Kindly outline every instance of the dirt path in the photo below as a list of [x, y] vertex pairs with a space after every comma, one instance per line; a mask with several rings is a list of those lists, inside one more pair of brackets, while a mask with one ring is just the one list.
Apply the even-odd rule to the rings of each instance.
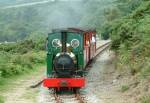
[[12, 89], [4, 93], [3, 94], [4, 98], [5, 96], [5, 103], [35, 103], [37, 102], [38, 88], [34, 89], [29, 87], [32, 85], [36, 83], [44, 77], [44, 72], [45, 68], [44, 67], [40, 67], [42, 68], [40, 69], [34, 73], [24, 77], [19, 80], [16, 80], [13, 84]]
[[93, 65], [87, 77], [87, 82], [88, 80], [87, 87], [88, 88], [86, 88], [89, 94], [91, 93], [97, 97], [101, 102], [102, 103], [125, 103], [127, 102], [123, 102], [124, 97], [122, 97], [122, 96], [118, 90], [120, 89], [116, 88], [115, 88], [114, 84], [116, 81], [116, 75], [112, 73], [115, 73], [115, 68], [113, 67], [115, 67], [113, 63], [112, 64], [113, 53], [110, 51], [108, 50], [106, 51], [102, 54], [101, 54]]
[[[134, 78], [130, 76], [129, 75], [125, 73], [123, 74], [128, 76], [123, 76], [118, 73], [117, 73], [114, 62], [113, 63], [114, 57], [114, 53], [108, 50], [104, 52], [104, 53], [100, 55], [93, 65], [87, 77], [87, 81], [88, 81], [86, 89], [87, 94], [97, 97], [94, 99], [101, 102], [96, 102], [99, 103], [140, 103], [137, 98], [139, 92], [138, 91], [135, 87], [137, 82], [131, 78]], [[126, 92], [122, 92], [123, 89], [127, 91]], [[130, 89], [132, 90], [127, 90]], [[123, 87], [124, 85], [124, 89]]]

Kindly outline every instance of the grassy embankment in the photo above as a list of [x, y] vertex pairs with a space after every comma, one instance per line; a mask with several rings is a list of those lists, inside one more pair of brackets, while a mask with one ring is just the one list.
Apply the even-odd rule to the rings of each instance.
[[[150, 2], [148, 1], [142, 0], [141, 4], [127, 16], [120, 19], [112, 23], [111, 30], [111, 36], [113, 41], [112, 48], [117, 52], [119, 57], [118, 56], [120, 67], [122, 66], [125, 67], [125, 65], [129, 67], [127, 68], [130, 69], [131, 74], [134, 75], [138, 74], [144, 77], [148, 77], [150, 74], [150, 62], [149, 64], [150, 58], [150, 50], [149, 52], [150, 46], [150, 28], [149, 30], [150, 24]], [[126, 65], [127, 64], [129, 65]]]
[[[148, 80], [150, 76], [150, 27], [150, 1], [148, 0], [121, 0], [117, 8], [121, 16], [121, 17], [116, 19], [111, 22], [110, 21], [106, 27], [111, 37], [112, 41], [112, 49], [116, 52], [117, 56], [117, 67], [119, 70], [120, 71], [125, 71], [124, 74], [128, 74], [128, 72], [132, 76], [139, 79], [137, 80], [139, 83], [139, 84], [143, 81]], [[150, 95], [149, 91], [144, 91], [145, 93], [141, 99], [140, 98], [141, 103], [150, 103]], [[125, 89], [125, 91], [129, 90], [131, 88], [126, 86]]]
[[[16, 81], [18, 79], [24, 77], [22, 76], [27, 76], [29, 74], [34, 73], [38, 71], [38, 67], [42, 65], [44, 65], [45, 61], [45, 51], [41, 51], [45, 49], [44, 48], [42, 44], [40, 43], [33, 42], [32, 40], [26, 40], [26, 41], [10, 44], [4, 44], [0, 45], [0, 92], [4, 92], [10, 89], [13, 85], [13, 81]], [[4, 98], [0, 95], [0, 103], [2, 103], [4, 102]]]

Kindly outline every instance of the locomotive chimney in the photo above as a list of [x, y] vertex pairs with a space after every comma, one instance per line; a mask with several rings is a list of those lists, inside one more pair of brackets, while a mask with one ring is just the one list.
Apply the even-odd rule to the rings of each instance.
[[67, 33], [64, 31], [63, 30], [61, 34], [62, 42], [62, 52], [66, 52], [67, 50], [66, 44], [67, 38]]

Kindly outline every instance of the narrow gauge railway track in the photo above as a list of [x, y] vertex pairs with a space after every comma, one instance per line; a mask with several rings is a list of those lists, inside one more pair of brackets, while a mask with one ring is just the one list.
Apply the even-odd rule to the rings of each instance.
[[[78, 90], [75, 94], [67, 95], [60, 95], [55, 92], [53, 95], [56, 101], [56, 103], [92, 103], [90, 102], [85, 98], [89, 98], [83, 95], [81, 96], [80, 92]], [[110, 43], [110, 41], [100, 46], [96, 49], [96, 53], [94, 59], [96, 59], [98, 55], [102, 53], [103, 51], [107, 50], [110, 46], [111, 41]]]
[[61, 94], [60, 93], [56, 93], [54, 89], [50, 89], [49, 92], [47, 89], [47, 93], [46, 91], [44, 95], [43, 93], [44, 97], [45, 98], [41, 97], [39, 97], [43, 99], [44, 100], [37, 102], [40, 103], [90, 103], [92, 102], [88, 102], [88, 97], [84, 96], [86, 95], [80, 94], [80, 92], [75, 92], [77, 93], [74, 92], [73, 94], [73, 92], [69, 94], [65, 93]]
[[[50, 89], [48, 93], [43, 95], [45, 95], [44, 99], [45, 97], [45, 101], [43, 102], [39, 102], [42, 103], [90, 103], [94, 102], [92, 101], [92, 97], [87, 96], [89, 95], [83, 94], [82, 94], [78, 91], [74, 92], [76, 93], [70, 94], [61, 94], [57, 93], [54, 89]], [[108, 42], [100, 46], [96, 49], [97, 51], [95, 56], [94, 58], [95, 60], [98, 56], [100, 54], [104, 51], [108, 49], [110, 47], [110, 43], [112, 42]]]
[[66, 95], [67, 94], [63, 95], [60, 95], [56, 93], [53, 94], [56, 101], [56, 103], [87, 103], [87, 101], [81, 96], [79, 92], [74, 93], [76, 94]]
[[98, 47], [97, 47], [96, 51], [95, 58], [104, 51], [108, 48], [110, 47], [110, 45], [111, 41], [110, 41], [106, 43]]

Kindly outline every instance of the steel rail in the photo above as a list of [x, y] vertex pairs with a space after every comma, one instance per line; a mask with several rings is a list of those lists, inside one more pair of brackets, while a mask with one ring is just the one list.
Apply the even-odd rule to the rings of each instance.
[[54, 93], [54, 97], [56, 101], [56, 103], [62, 103], [62, 102], [58, 94], [56, 93]]
[[100, 46], [96, 49], [96, 53], [94, 57], [95, 58], [101, 53], [105, 50], [110, 47], [111, 42], [112, 41], [108, 42]]
[[96, 48], [96, 50], [98, 50], [103, 47], [111, 43], [111, 41], [108, 42]]
[[[85, 98], [82, 98], [79, 92], [77, 92], [73, 95], [75, 96], [73, 97], [72, 98], [76, 98], [76, 100], [79, 100], [76, 102], [83, 103], [88, 103], [83, 99]], [[59, 95], [55, 92], [53, 95], [55, 99], [56, 103], [64, 103], [63, 100], [63, 98], [59, 97], [62, 95]], [[64, 95], [62, 96], [66, 96], [66, 97], [70, 95]], [[71, 98], [70, 98], [70, 99], [71, 99]]]
[[81, 96], [79, 92], [78, 91], [75, 95], [75, 96], [77, 99], [78, 101], [79, 99], [79, 103], [87, 103], [85, 101]]

